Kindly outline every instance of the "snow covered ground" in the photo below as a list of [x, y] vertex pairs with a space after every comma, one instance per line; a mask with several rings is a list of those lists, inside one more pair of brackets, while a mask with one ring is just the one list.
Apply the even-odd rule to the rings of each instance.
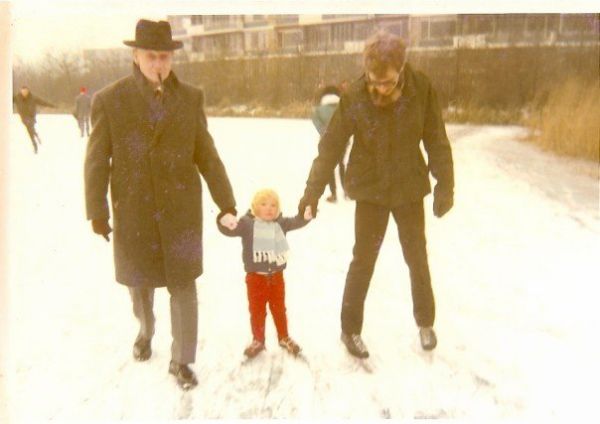
[[[524, 131], [516, 127], [447, 126], [453, 145], [456, 175], [455, 207], [443, 220], [432, 217], [430, 196], [426, 199], [428, 248], [437, 307], [438, 348], [432, 353], [421, 352], [413, 319], [408, 276], [394, 226], [390, 223], [367, 298], [363, 336], [371, 354], [372, 373], [368, 373], [349, 357], [339, 340], [339, 316], [342, 292], [353, 243], [353, 202], [321, 203], [316, 221], [288, 236], [292, 254], [286, 273], [288, 315], [291, 335], [302, 345], [309, 364], [288, 357], [277, 347], [274, 327], [268, 316], [267, 351], [249, 365], [241, 365], [243, 347], [251, 340], [240, 241], [221, 236], [213, 223], [217, 212], [205, 187], [205, 273], [198, 281], [199, 317], [199, 345], [195, 370], [201, 383], [194, 391], [182, 393], [167, 372], [170, 350], [168, 295], [165, 289], [156, 291], [157, 330], [149, 363], [135, 363], [130, 352], [137, 329], [127, 290], [114, 282], [111, 245], [92, 233], [84, 212], [82, 173], [85, 145], [71, 116], [39, 116], [38, 129], [44, 143], [35, 156], [16, 114], [11, 121], [9, 201], [9, 272], [12, 310], [8, 402], [15, 422], [57, 419], [92, 420], [158, 420], [218, 418], [368, 418], [556, 419], [573, 421], [596, 415], [599, 348], [597, 303], [600, 232], [598, 177], [580, 172], [584, 163], [553, 156], [517, 141]], [[234, 187], [240, 213], [245, 211], [255, 190], [268, 185], [280, 192], [284, 214], [294, 214], [316, 149], [317, 134], [308, 120], [213, 118], [208, 123]]]

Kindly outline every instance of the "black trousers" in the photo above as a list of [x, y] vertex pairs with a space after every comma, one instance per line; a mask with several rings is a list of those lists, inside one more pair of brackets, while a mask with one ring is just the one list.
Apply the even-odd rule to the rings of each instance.
[[357, 202], [355, 213], [355, 244], [353, 250], [353, 259], [350, 265], [346, 280], [341, 315], [342, 332], [360, 334], [362, 330], [364, 310], [364, 304], [378, 254], [384, 238], [390, 213], [394, 216], [405, 262], [408, 266], [410, 274], [414, 318], [419, 327], [433, 326], [435, 315], [435, 306], [427, 257], [426, 246], [424, 211], [423, 201], [412, 203], [404, 204], [392, 209], [364, 202]]
[[26, 128], [32, 143], [35, 151], [37, 151], [37, 148], [36, 137], [38, 137], [35, 128], [36, 119], [33, 117], [23, 117], [21, 118], [22, 122]]

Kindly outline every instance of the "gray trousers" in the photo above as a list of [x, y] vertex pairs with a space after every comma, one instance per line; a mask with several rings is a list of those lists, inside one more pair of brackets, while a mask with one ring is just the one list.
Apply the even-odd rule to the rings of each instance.
[[[196, 284], [194, 280], [180, 285], [167, 287], [170, 295], [171, 329], [173, 339], [171, 349], [172, 360], [181, 364], [187, 364], [195, 362], [197, 342], [197, 324], [198, 314]], [[138, 337], [143, 337], [150, 340], [154, 336], [155, 326], [155, 319], [153, 311], [154, 295], [154, 288], [128, 287], [132, 301], [134, 314], [140, 323], [140, 329]]]

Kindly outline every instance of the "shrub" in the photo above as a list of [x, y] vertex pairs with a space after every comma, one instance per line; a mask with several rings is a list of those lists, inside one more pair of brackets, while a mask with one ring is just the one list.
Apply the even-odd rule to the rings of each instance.
[[600, 87], [598, 81], [589, 81], [574, 79], [570, 79], [538, 97], [538, 105], [528, 119], [526, 123], [531, 130], [530, 139], [542, 147], [558, 153], [599, 161], [600, 141]]

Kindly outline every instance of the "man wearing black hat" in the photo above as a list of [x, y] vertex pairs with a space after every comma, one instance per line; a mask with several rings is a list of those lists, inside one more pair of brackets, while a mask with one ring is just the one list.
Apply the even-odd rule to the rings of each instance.
[[140, 329], [133, 347], [134, 358], [142, 362], [151, 357], [151, 340], [154, 333], [153, 299], [155, 287], [167, 287], [170, 294], [172, 342], [169, 372], [175, 376], [180, 387], [190, 389], [197, 385], [197, 380], [189, 364], [194, 362], [197, 342], [197, 304], [195, 280], [202, 272], [202, 193], [200, 175], [204, 178], [226, 224], [235, 222], [235, 200], [227, 175], [208, 130], [204, 112], [202, 91], [178, 80], [171, 70], [173, 51], [183, 46], [181, 42], [172, 40], [169, 22], [141, 20], [137, 23], [135, 40], [123, 42], [133, 48], [133, 73], [101, 90], [95, 95], [92, 104], [92, 132], [89, 139], [85, 161], [85, 186], [87, 217], [92, 223], [93, 231], [108, 240], [111, 232], [107, 194], [110, 183], [114, 236], [114, 256], [116, 280], [128, 287], [133, 304], [133, 310], [140, 323]]

